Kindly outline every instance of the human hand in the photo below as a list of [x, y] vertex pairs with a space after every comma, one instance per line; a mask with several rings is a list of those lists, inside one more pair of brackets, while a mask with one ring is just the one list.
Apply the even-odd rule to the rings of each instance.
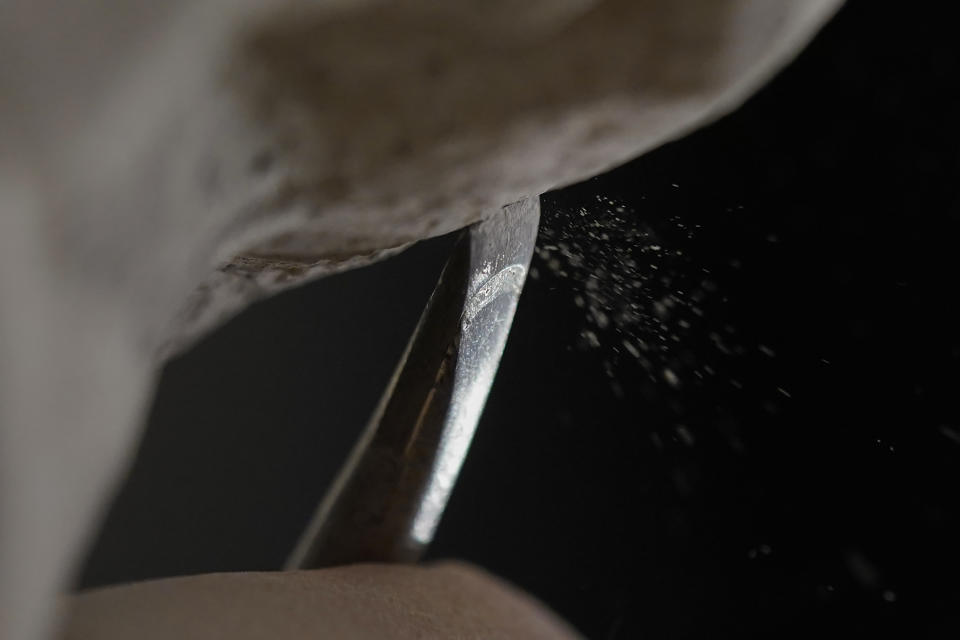
[[458, 562], [419, 566], [365, 564], [311, 571], [213, 574], [165, 579], [95, 590], [68, 598], [63, 640], [151, 640], [172, 639], [183, 640], [219, 638], [289, 640], [308, 638], [384, 639], [471, 638], [575, 639], [579, 635], [534, 599], [476, 567]]

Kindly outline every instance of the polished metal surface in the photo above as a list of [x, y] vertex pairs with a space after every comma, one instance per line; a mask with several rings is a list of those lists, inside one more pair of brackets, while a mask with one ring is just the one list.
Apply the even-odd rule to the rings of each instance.
[[404, 562], [417, 560], [432, 539], [468, 449], [500, 361], [533, 252], [539, 221], [539, 198], [529, 198], [503, 208], [500, 213], [465, 230], [455, 246], [402, 359], [372, 419], [355, 446], [287, 563], [287, 568], [312, 568], [357, 562]]

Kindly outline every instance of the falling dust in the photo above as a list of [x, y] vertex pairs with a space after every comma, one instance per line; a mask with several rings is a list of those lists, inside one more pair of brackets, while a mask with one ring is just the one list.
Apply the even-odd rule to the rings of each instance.
[[[613, 395], [621, 399], [640, 393], [672, 406], [673, 424], [669, 434], [650, 433], [651, 442], [662, 451], [664, 440], [683, 446], [695, 446], [698, 434], [688, 423], [690, 402], [682, 401], [684, 396], [699, 389], [725, 387], [724, 393], [749, 393], [767, 414], [778, 413], [783, 404], [792, 400], [790, 391], [761, 370], [778, 355], [773, 347], [764, 343], [743, 344], [735, 327], [725, 320], [730, 301], [714, 271], [728, 278], [742, 267], [736, 258], [726, 259], [721, 267], [698, 260], [697, 244], [709, 240], [700, 224], [687, 222], [680, 216], [642, 216], [628, 202], [598, 194], [587, 206], [551, 207], [543, 225], [530, 276], [535, 279], [563, 280], [572, 293], [572, 303], [583, 312], [583, 325], [577, 338], [578, 348], [598, 353]], [[742, 453], [743, 440], [735, 430], [725, 435], [731, 449]]]
[[[743, 266], [736, 256], [718, 254], [710, 230], [679, 215], [664, 215], [660, 207], [641, 196], [631, 202], [597, 194], [594, 201], [571, 207], [552, 206], [547, 209], [530, 277], [552, 287], [572, 292], [572, 302], [583, 314], [576, 347], [598, 356], [613, 395], [622, 400], [641, 399], [648, 409], [667, 407], [666, 415], [647, 421], [649, 440], [660, 455], [672, 452], [671, 479], [678, 496], [685, 499], [700, 491], [702, 459], [691, 455], [702, 439], [719, 437], [736, 456], [750, 452], [742, 425], [745, 419], [768, 427], [773, 417], [792, 405], [795, 395], [783, 377], [782, 345], [773, 340], [746, 339], [743, 335], [760, 335], [755, 326], [740, 332], [730, 319], [737, 316], [736, 285]], [[892, 604], [898, 595], [856, 561], [848, 567], [857, 584]], [[747, 542], [744, 557], [749, 562], [768, 562], [774, 555], [774, 547], [763, 539]], [[836, 586], [824, 582], [815, 591], [822, 600], [834, 600]], [[943, 435], [960, 444], [960, 430], [942, 427]], [[831, 362], [817, 353], [798, 356], [815, 357], [821, 367], [831, 367]], [[781, 238], [767, 233], [756, 240], [776, 245]], [[727, 214], [743, 213], [740, 205], [725, 208]]]

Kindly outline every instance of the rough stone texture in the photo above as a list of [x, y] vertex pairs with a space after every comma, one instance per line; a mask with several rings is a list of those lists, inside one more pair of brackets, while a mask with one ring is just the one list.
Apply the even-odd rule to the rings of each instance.
[[[210, 297], [196, 299], [171, 332], [174, 340], [188, 339], [250, 299], [298, 280], [339, 268], [343, 258], [368, 255], [465, 225], [510, 202], [588, 177], [622, 162], [732, 107], [777, 68], [828, 14], [835, 2], [769, 2], [609, 0], [535, 3], [512, 23], [507, 3], [496, 3], [490, 14], [474, 10], [476, 2], [456, 3], [442, 11], [414, 10], [407, 5], [372, 3], [364, 9], [336, 14], [303, 10], [279, 12], [239, 37], [225, 77], [225, 90], [236, 98], [251, 129], [246, 135], [263, 143], [249, 156], [248, 176], [238, 175], [239, 182], [265, 181], [272, 187], [245, 199], [231, 221], [241, 229], [271, 226], [215, 275]], [[207, 186], [222, 194], [223, 184]]]
[[14, 640], [36, 637], [50, 623], [49, 601], [62, 585], [133, 443], [161, 356], [182, 347], [245, 305], [280, 288], [387, 254], [410, 242], [467, 224], [517, 199], [584, 178], [625, 160], [732, 108], [793, 55], [837, 6], [838, 0], [543, 0], [529, 2], [338, 0], [104, 0], [97, 3], [7, 0], [0, 7], [0, 465], [0, 636]]

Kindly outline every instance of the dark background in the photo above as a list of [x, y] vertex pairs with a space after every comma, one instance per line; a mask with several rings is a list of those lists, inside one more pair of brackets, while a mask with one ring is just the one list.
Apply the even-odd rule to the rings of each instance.
[[[852, 1], [790, 68], [732, 116], [599, 178], [545, 196], [538, 278], [528, 281], [496, 385], [430, 556], [466, 558], [501, 574], [543, 599], [591, 638], [852, 637], [955, 638], [960, 632], [960, 425], [956, 242], [960, 228], [960, 59], [955, 22], [920, 4]], [[451, 241], [441, 237], [389, 261], [293, 290], [246, 312], [165, 369], [142, 449], [79, 579], [81, 587], [196, 572], [278, 568], [375, 403], [432, 288]], [[669, 280], [645, 280], [633, 319], [604, 328], [576, 303], [589, 272], [612, 283], [624, 252], [642, 256], [653, 241], [664, 247], [656, 266]], [[572, 213], [581, 209], [613, 231], [606, 243], [580, 243], [589, 263], [577, 269], [551, 268], [549, 243], [576, 236]], [[620, 338], [651, 335], [650, 300], [683, 289], [684, 297], [664, 323], [663, 345], [644, 361], [626, 357]]]

